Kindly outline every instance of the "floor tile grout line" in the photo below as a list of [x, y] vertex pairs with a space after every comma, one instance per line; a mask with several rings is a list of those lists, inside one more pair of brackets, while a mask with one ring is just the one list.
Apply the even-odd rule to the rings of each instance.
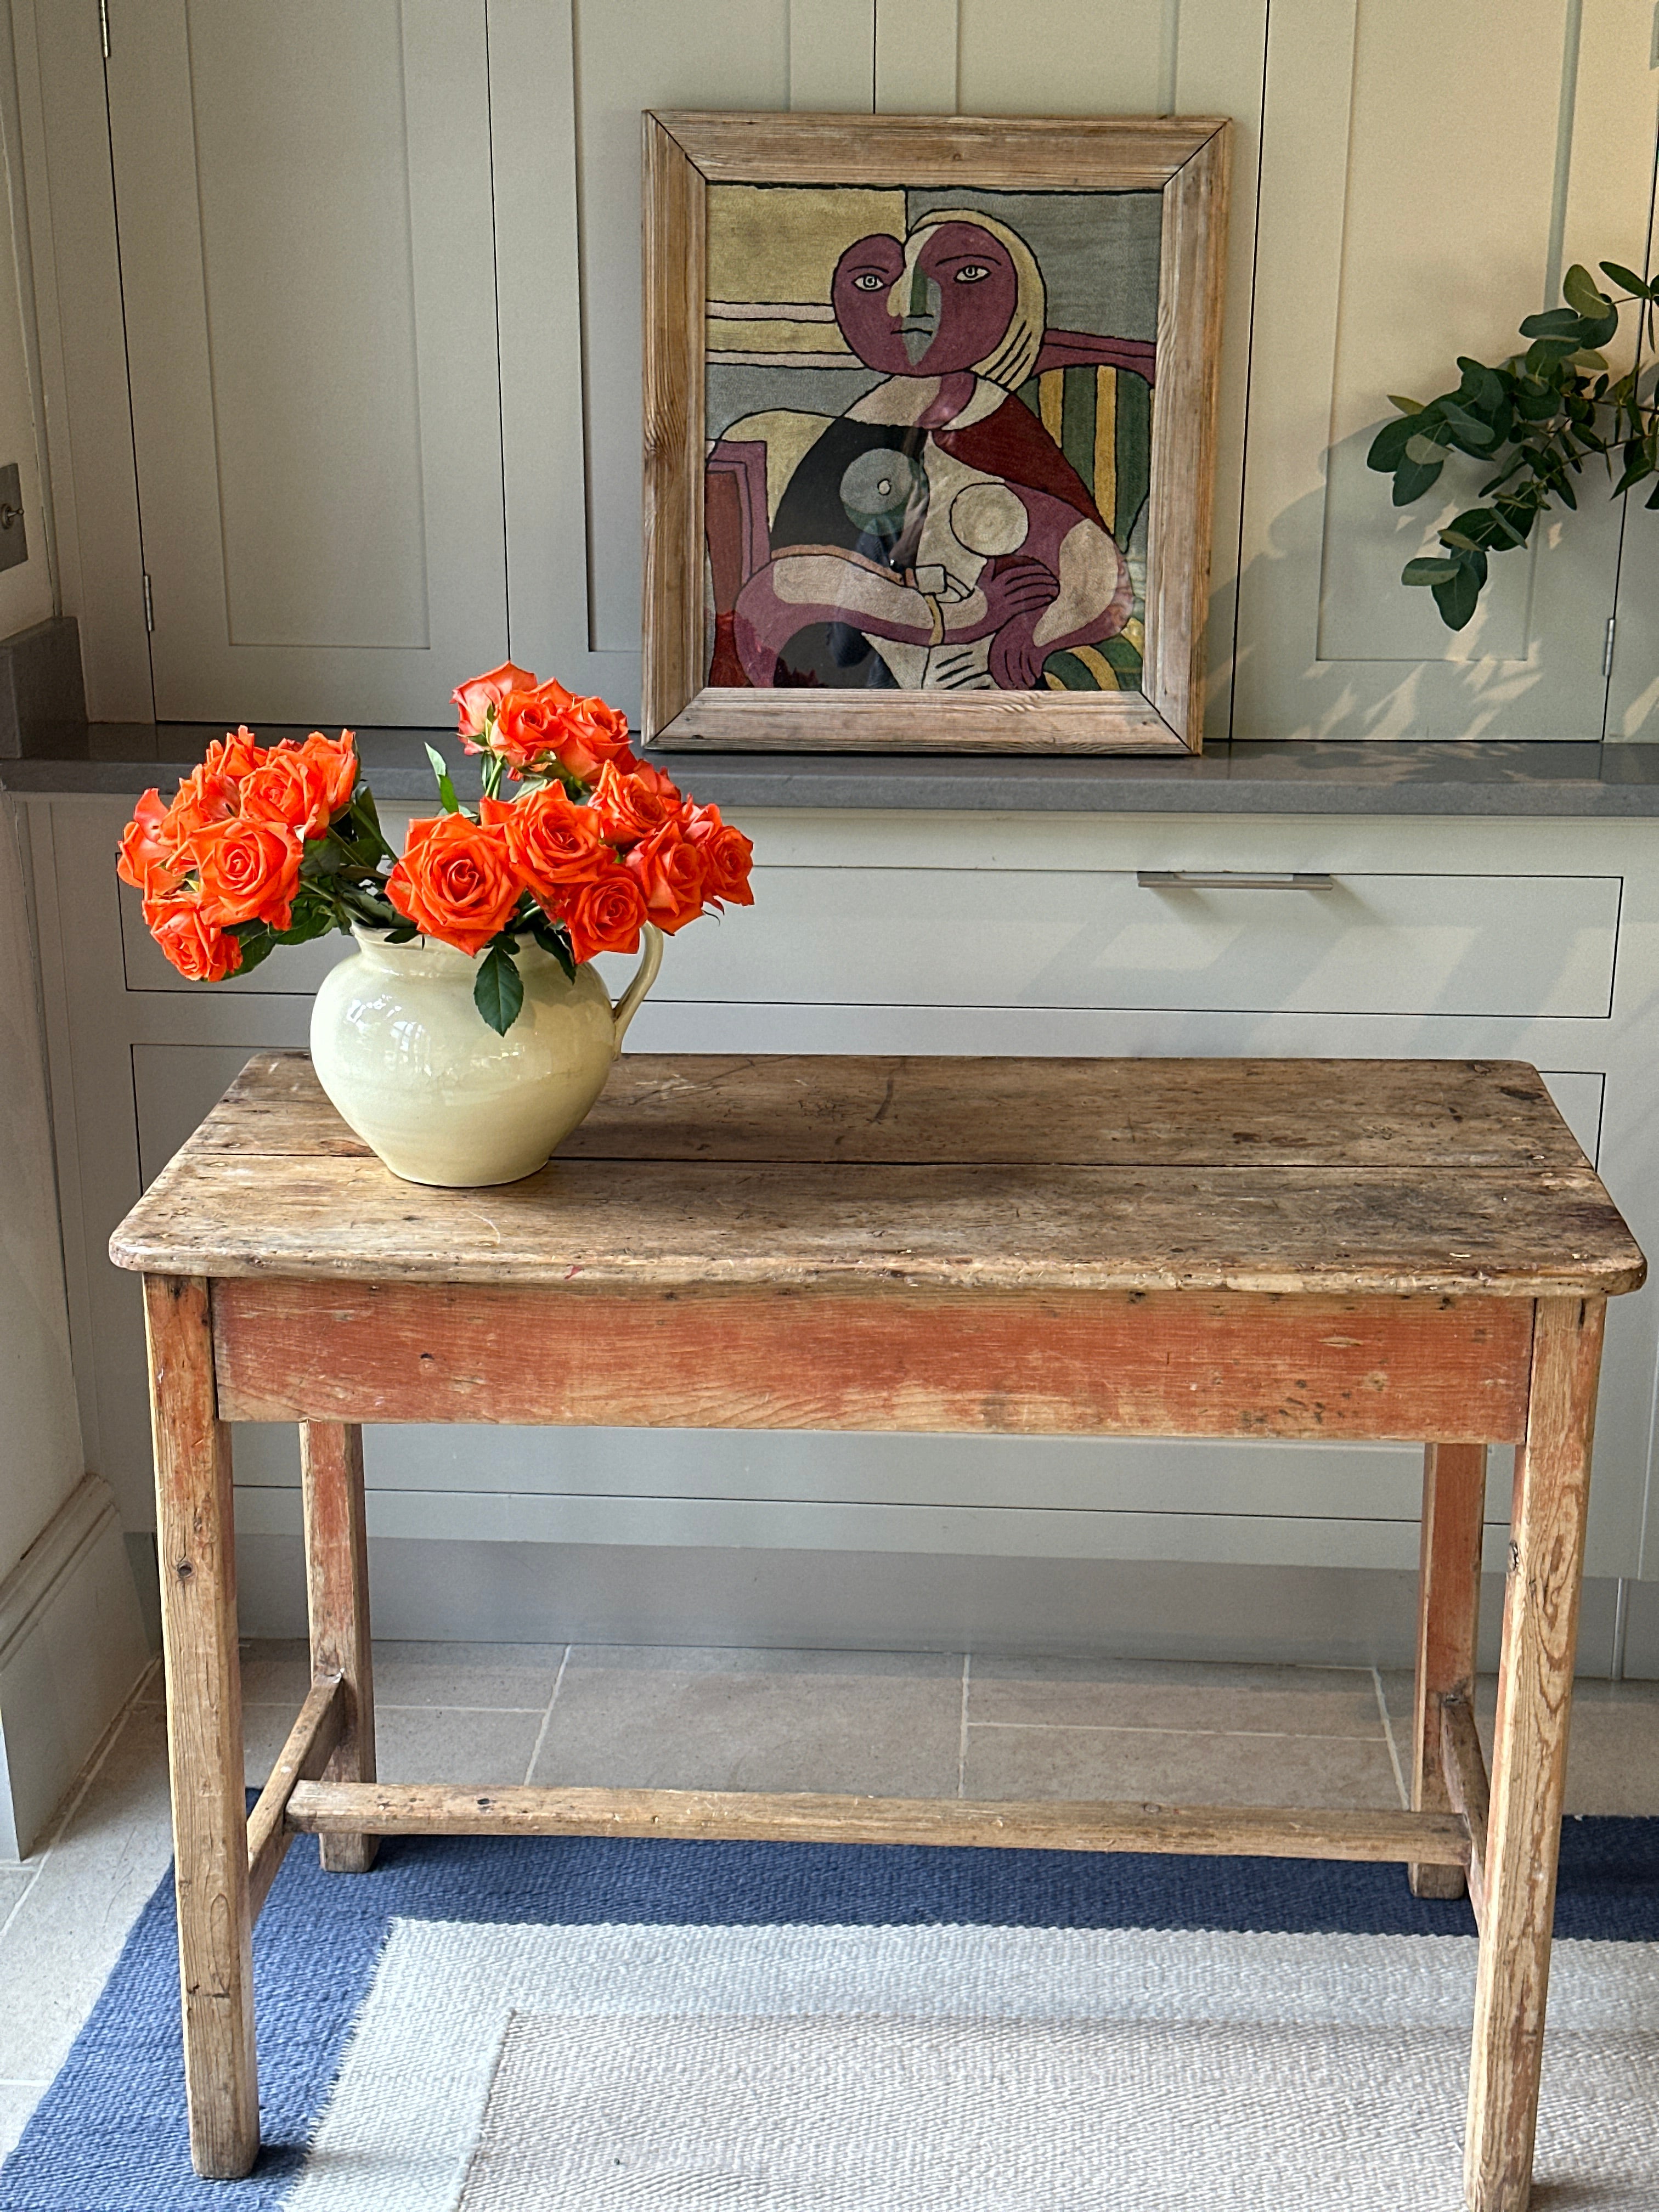
[[1340, 1734], [1308, 1730], [1233, 1729], [1220, 1726], [1179, 1727], [1152, 1723], [1079, 1723], [997, 1720], [969, 1722], [968, 1725], [975, 1729], [1026, 1729], [1054, 1732], [1098, 1734], [1148, 1734], [1205, 1736], [1227, 1735], [1250, 1741], [1285, 1741], [1375, 1743], [1386, 1740], [1382, 1729], [1368, 1734]]
[[568, 1644], [564, 1648], [557, 1674], [525, 1773], [525, 1786], [530, 1786], [547, 1736], [556, 1704], [574, 1646]]
[[160, 1653], [150, 1659], [94, 1750], [67, 1802], [51, 1824], [24, 1890], [0, 1924], [0, 1942], [3, 1940], [22, 1911], [67, 1828], [142, 1701], [142, 1693], [162, 1663]]
[[971, 1654], [964, 1652], [963, 1659], [960, 1711], [958, 1765], [957, 1796], [959, 1800], [965, 1798], [965, 1777], [969, 1745]]
[[1384, 1687], [1379, 1669], [1374, 1665], [1370, 1670], [1377, 1705], [1402, 1808], [1410, 1810], [1411, 1800], [1406, 1783], [1401, 1762], [1395, 1739], [1392, 1718], [1389, 1710]]

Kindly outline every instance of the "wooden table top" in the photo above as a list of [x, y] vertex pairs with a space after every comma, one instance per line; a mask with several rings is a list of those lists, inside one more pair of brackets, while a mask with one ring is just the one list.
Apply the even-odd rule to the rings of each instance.
[[1498, 1062], [623, 1055], [595, 1109], [544, 1170], [516, 1184], [453, 1192], [398, 1182], [337, 1116], [302, 1053], [258, 1055], [114, 1234], [111, 1255], [121, 1267], [174, 1274], [624, 1286], [897, 1285], [944, 1288], [1540, 1295], [1632, 1291], [1644, 1279], [1644, 1256], [1531, 1066]]

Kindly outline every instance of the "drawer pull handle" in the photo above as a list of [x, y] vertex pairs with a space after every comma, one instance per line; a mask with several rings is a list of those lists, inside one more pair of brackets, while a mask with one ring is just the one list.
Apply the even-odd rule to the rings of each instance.
[[1140, 887], [1216, 888], [1219, 889], [1319, 890], [1336, 888], [1336, 878], [1328, 872], [1297, 872], [1172, 870], [1138, 869], [1136, 880]]

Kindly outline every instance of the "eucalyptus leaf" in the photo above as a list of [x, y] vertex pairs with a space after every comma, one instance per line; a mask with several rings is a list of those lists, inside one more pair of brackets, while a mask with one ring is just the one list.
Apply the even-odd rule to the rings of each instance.
[[1413, 503], [1431, 488], [1442, 473], [1443, 461], [1437, 459], [1431, 466], [1408, 460], [1402, 462], [1395, 471], [1391, 502], [1396, 507], [1405, 507]]
[[1389, 398], [1391, 404], [1403, 414], [1408, 416], [1424, 412], [1425, 404], [1407, 396], [1389, 394]]
[[445, 811], [451, 814], [460, 811], [459, 804], [447, 763], [441, 753], [428, 742], [426, 750], [434, 775], [441, 803]]
[[492, 943], [479, 961], [473, 984], [474, 1004], [487, 1025], [503, 1036], [520, 1012], [524, 999], [524, 985], [511, 954], [500, 941]]
[[1425, 435], [1413, 434], [1406, 441], [1404, 451], [1407, 459], [1423, 466], [1436, 465], [1444, 462], [1445, 452], [1444, 444]]
[[1460, 564], [1452, 578], [1434, 586], [1433, 595], [1446, 626], [1460, 631], [1471, 619], [1478, 605], [1480, 584], [1474, 574]]
[[1650, 299], [1655, 296], [1653, 289], [1649, 283], [1622, 264], [1604, 261], [1599, 264], [1603, 273], [1614, 283], [1640, 298]]
[[1409, 586], [1429, 586], [1449, 582], [1462, 572], [1460, 564], [1453, 561], [1429, 556], [1419, 556], [1408, 562], [1401, 572], [1401, 581]]
[[1583, 318], [1581, 311], [1571, 307], [1547, 310], [1527, 317], [1519, 325], [1520, 334], [1532, 339], [1577, 335]]
[[1587, 269], [1576, 264], [1568, 269], [1563, 280], [1563, 292], [1567, 303], [1582, 316], [1594, 318], [1604, 316], [1613, 303], [1601, 291]]

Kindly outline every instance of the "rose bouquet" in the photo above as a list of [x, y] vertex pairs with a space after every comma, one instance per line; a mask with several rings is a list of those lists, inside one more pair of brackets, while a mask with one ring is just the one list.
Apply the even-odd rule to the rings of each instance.
[[472, 998], [483, 1021], [503, 1036], [520, 1012], [525, 994], [514, 957], [526, 938], [553, 956], [569, 975], [598, 952], [634, 952], [647, 924], [671, 935], [708, 910], [750, 902], [750, 842], [712, 806], [690, 802], [663, 772], [632, 755], [624, 716], [597, 698], [582, 698], [509, 663], [459, 686], [453, 695], [465, 750], [483, 756], [483, 796], [476, 814], [461, 806], [443, 755], [428, 745], [442, 812], [411, 822], [401, 859], [386, 842], [349, 731], [262, 747], [246, 726], [215, 743], [170, 802], [145, 792], [120, 840], [118, 873], [142, 893], [144, 921], [170, 962], [190, 980], [215, 981], [252, 969], [277, 945], [301, 943], [336, 929], [374, 928], [399, 944], [422, 935], [477, 957]]

